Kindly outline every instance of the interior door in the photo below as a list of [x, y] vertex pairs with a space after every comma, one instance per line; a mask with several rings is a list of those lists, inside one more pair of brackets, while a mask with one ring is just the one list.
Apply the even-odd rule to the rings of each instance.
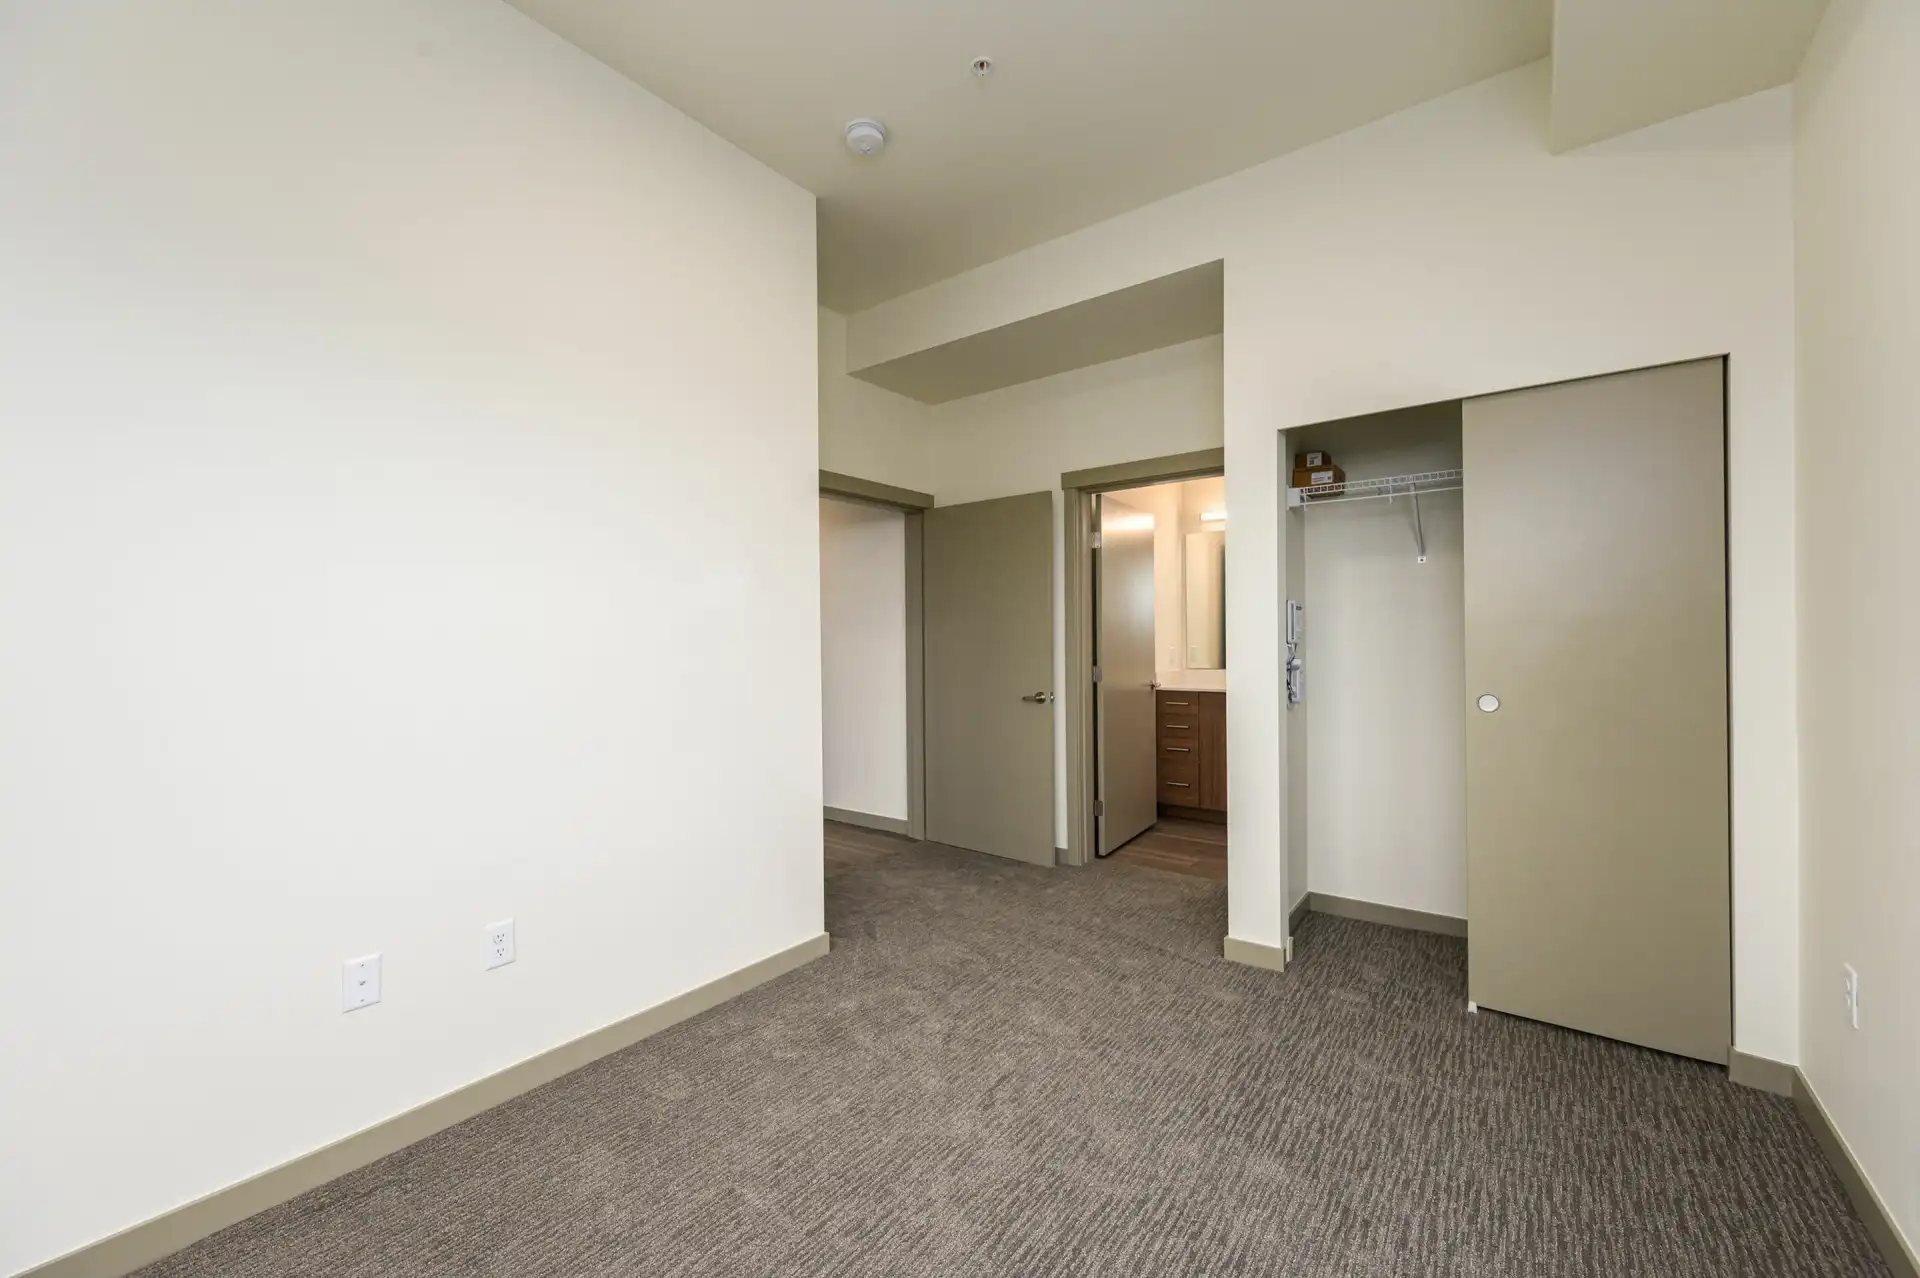
[[1052, 497], [1045, 492], [930, 509], [923, 516], [924, 660], [927, 838], [932, 841], [1049, 866], [1055, 864], [1052, 555]]
[[1098, 825], [1100, 855], [1107, 855], [1149, 828], [1157, 818], [1157, 756], [1154, 691], [1156, 668], [1154, 550], [1154, 516], [1109, 495], [1099, 498], [1100, 544], [1098, 552], [1096, 654], [1099, 680], [1095, 688], [1098, 794], [1102, 807]]
[[1714, 359], [1467, 401], [1464, 412], [1469, 997], [1480, 1005], [1696, 1058], [1725, 1062], [1731, 1042], [1729, 804], [1723, 364]]

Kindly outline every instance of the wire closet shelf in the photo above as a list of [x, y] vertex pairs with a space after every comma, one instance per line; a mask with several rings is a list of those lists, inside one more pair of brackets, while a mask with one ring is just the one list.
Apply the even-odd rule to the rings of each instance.
[[1288, 507], [1301, 508], [1359, 500], [1408, 498], [1411, 508], [1417, 563], [1427, 563], [1427, 551], [1418, 498], [1424, 495], [1463, 489], [1463, 470], [1455, 468], [1360, 480], [1352, 480], [1303, 488], [1288, 488]]
[[1303, 488], [1288, 488], [1288, 504], [1294, 508], [1348, 501], [1381, 498], [1390, 499], [1459, 490], [1463, 487], [1463, 470], [1454, 468], [1361, 480], [1352, 480]]

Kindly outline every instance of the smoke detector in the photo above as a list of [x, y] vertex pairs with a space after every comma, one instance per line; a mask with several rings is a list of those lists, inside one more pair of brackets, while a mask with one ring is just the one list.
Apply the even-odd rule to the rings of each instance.
[[877, 156], [886, 148], [887, 136], [884, 126], [877, 121], [869, 119], [856, 119], [845, 127], [845, 141], [849, 149], [856, 154], [865, 157]]

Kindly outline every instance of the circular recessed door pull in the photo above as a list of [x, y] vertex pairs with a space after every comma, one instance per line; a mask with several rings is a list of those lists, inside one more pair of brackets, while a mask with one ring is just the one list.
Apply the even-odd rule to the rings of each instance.
[[1490, 693], [1480, 694], [1477, 700], [1477, 706], [1482, 712], [1491, 713], [1497, 711], [1500, 707], [1500, 701], [1498, 697]]

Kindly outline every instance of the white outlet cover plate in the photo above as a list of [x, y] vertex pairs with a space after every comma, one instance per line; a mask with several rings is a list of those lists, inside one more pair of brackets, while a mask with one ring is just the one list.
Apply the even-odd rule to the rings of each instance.
[[381, 953], [375, 953], [346, 961], [343, 965], [342, 1010], [348, 1012], [378, 1003], [381, 999]]
[[516, 960], [515, 924], [510, 918], [487, 924], [485, 932], [484, 966], [489, 970], [512, 963]]

